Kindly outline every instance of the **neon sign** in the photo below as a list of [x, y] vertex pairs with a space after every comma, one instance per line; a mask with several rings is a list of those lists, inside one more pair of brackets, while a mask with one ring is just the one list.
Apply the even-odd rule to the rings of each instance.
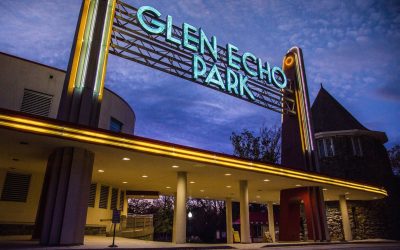
[[[255, 100], [254, 95], [247, 84], [248, 79], [254, 77], [267, 84], [271, 84], [280, 89], [284, 89], [287, 84], [287, 79], [285, 74], [282, 69], [276, 66], [272, 67], [268, 62], [263, 63], [263, 61], [250, 52], [246, 52], [239, 56], [239, 49], [235, 46], [229, 43], [226, 46], [226, 58], [220, 58], [218, 51], [217, 37], [212, 36], [210, 40], [201, 28], [197, 28], [187, 23], [182, 23], [182, 36], [177, 36], [172, 33], [173, 21], [172, 16], [167, 15], [165, 22], [158, 21], [162, 14], [158, 10], [150, 6], [141, 6], [137, 12], [137, 19], [141, 28], [149, 34], [158, 35], [163, 35], [166, 42], [191, 51], [192, 52], [192, 78], [196, 80], [201, 78], [206, 85], [213, 85], [222, 90], [238, 96], [246, 96], [251, 100]], [[227, 66], [225, 74], [221, 74], [216, 63], [220, 60], [225, 60]], [[214, 62], [212, 66], [208, 68], [203, 56], [206, 52], [209, 53]], [[149, 20], [145, 20], [145, 15], [152, 18]], [[241, 74], [239, 70], [245, 73], [245, 75]]]

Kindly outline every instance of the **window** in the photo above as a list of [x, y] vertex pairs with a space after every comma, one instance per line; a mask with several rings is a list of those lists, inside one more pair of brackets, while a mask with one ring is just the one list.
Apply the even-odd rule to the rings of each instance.
[[43, 93], [27, 89], [24, 89], [24, 93], [20, 111], [36, 115], [48, 117], [50, 112], [53, 97], [54, 96]]
[[117, 209], [118, 193], [118, 189], [116, 188], [112, 188], [111, 203], [111, 208], [112, 210]]
[[359, 137], [351, 137], [351, 138], [353, 153], [354, 156], [362, 156], [363, 154], [361, 145], [361, 141]]
[[332, 138], [328, 138], [324, 139], [324, 141], [326, 151], [326, 155], [327, 157], [331, 157], [335, 155], [333, 140]]
[[123, 123], [112, 117], [110, 119], [110, 130], [114, 132], [121, 132], [122, 130]]
[[319, 156], [320, 158], [325, 157], [325, 148], [324, 144], [323, 139], [320, 139], [317, 141], [318, 147]]
[[319, 156], [320, 158], [325, 157], [331, 157], [335, 156], [335, 152], [334, 147], [333, 138], [325, 138], [317, 140]]
[[97, 184], [96, 183], [92, 183], [90, 186], [90, 191], [88, 203], [88, 207], [94, 207], [95, 203], [95, 199], [96, 195]]
[[119, 208], [122, 212], [123, 210], [125, 197], [124, 196], [124, 191], [121, 190], [120, 193], [120, 204]]
[[102, 184], [100, 192], [100, 197], [99, 208], [102, 208], [107, 209], [108, 205], [109, 191], [109, 186], [103, 186]]
[[7, 172], [1, 196], [1, 200], [3, 201], [26, 202], [30, 183], [31, 175], [11, 172]]

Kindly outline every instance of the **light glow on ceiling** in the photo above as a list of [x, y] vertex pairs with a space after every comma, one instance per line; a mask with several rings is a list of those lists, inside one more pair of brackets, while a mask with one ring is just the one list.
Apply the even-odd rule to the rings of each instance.
[[46, 120], [42, 120], [23, 117], [20, 115], [0, 114], [0, 126], [26, 132], [72, 140], [116, 147], [142, 152], [157, 154], [157, 155], [177, 158], [212, 164], [216, 167], [228, 167], [241, 170], [277, 175], [299, 180], [304, 180], [319, 184], [327, 184], [352, 189], [375, 193], [387, 196], [387, 192], [385, 189], [356, 182], [338, 179], [313, 173], [289, 169], [282, 166], [271, 164], [254, 162], [243, 159], [239, 159], [210, 152], [198, 151], [194, 149], [187, 149], [183, 147], [179, 147], [135, 138], [124, 134], [116, 135], [89, 129], [70, 126], [64, 124], [60, 126], [58, 121], [53, 123]]

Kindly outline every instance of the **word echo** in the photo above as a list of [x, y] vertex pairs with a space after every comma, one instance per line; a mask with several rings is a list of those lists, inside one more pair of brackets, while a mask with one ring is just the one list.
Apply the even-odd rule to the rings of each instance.
[[[248, 96], [246, 98], [254, 101], [255, 98], [247, 83], [248, 79], [254, 77], [268, 84], [272, 84], [278, 88], [283, 89], [287, 86], [287, 79], [282, 69], [278, 67], [271, 67], [268, 62], [263, 63], [261, 59], [249, 52], [245, 52], [242, 56], [238, 55], [239, 49], [235, 46], [229, 43], [226, 46], [226, 56], [225, 58], [227, 67], [223, 75], [225, 79], [223, 80], [217, 65], [219, 57], [217, 50], [217, 38], [213, 35], [210, 40], [201, 28], [198, 29], [187, 23], [182, 23], [182, 37], [175, 37], [172, 30], [173, 24], [173, 16], [167, 15], [165, 22], [160, 21], [161, 13], [156, 9], [150, 6], [141, 6], [137, 12], [137, 19], [139, 24], [143, 30], [150, 34], [159, 35], [164, 35], [166, 42], [177, 45], [193, 52], [192, 57], [192, 78], [195, 80], [199, 79], [204, 80], [204, 83], [213, 85], [224, 91], [243, 97]], [[214, 63], [209, 69], [203, 56], [207, 50]], [[144, 15], [152, 18], [146, 22]], [[236, 70], [242, 70], [246, 75], [241, 74]]]

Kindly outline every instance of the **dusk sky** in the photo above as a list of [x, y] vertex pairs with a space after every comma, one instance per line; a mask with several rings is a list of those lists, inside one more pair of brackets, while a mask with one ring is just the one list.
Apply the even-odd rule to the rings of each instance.
[[[242, 53], [248, 51], [274, 65], [281, 66], [283, 56], [291, 46], [300, 46], [303, 50], [311, 102], [315, 99], [321, 84], [368, 129], [386, 132], [389, 138], [388, 147], [400, 142], [400, 1], [347, 1], [270, 1], [266, 0], [232, 1], [171, 0], [139, 1], [124, 0], [134, 6], [150, 5], [159, 10], [164, 17], [169, 14], [173, 16], [175, 25], [180, 25], [184, 22], [203, 28], [207, 35], [215, 35], [218, 39], [218, 44], [224, 46], [227, 42], [236, 45]], [[106, 86], [126, 99], [135, 111], [137, 120], [135, 134], [141, 136], [229, 154], [233, 152], [229, 137], [233, 131], [238, 132], [245, 128], [257, 132], [261, 126], [279, 126], [280, 120], [279, 114], [199, 85], [114, 56], [110, 54], [107, 71]], [[1, 0], [0, 5], [0, 51], [66, 70], [80, 7], [82, 0]]]

